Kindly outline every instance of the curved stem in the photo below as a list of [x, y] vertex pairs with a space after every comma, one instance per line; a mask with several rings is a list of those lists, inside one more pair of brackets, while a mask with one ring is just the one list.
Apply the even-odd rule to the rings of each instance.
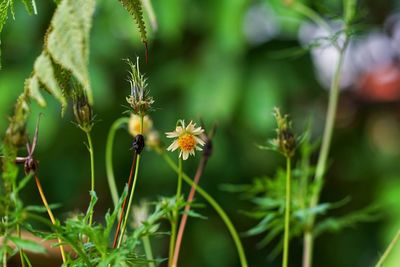
[[143, 236], [142, 239], [144, 250], [146, 255], [146, 259], [149, 261], [148, 266], [151, 267], [155, 267], [154, 259], [153, 257], [151, 245], [150, 240], [148, 236]]
[[286, 195], [285, 216], [285, 223], [284, 234], [283, 255], [282, 267], [288, 267], [289, 248], [290, 226], [290, 211], [291, 199], [290, 201], [291, 195], [291, 161], [290, 157], [286, 157]]
[[[339, 55], [331, 85], [327, 113], [321, 148], [316, 168], [314, 181], [316, 185], [314, 191], [311, 196], [309, 208], [312, 209], [318, 204], [321, 190], [322, 188], [325, 171], [333, 133], [340, 89], [341, 72], [344, 60], [345, 53], [349, 39], [346, 39], [342, 49], [339, 50]], [[308, 225], [306, 228], [304, 236], [303, 261], [303, 267], [312, 267], [313, 242], [314, 241], [313, 234], [313, 228], [315, 220], [315, 216], [310, 214]]]
[[121, 128], [121, 126], [128, 123], [130, 118], [126, 117], [122, 117], [118, 119], [112, 124], [107, 137], [106, 148], [105, 156], [106, 170], [108, 183], [114, 205], [115, 206], [117, 205], [119, 196], [118, 195], [118, 191], [117, 189], [114, 175], [112, 158], [113, 144], [115, 136], [117, 130]]
[[[236, 230], [230, 219], [223, 209], [215, 200], [215, 199], [199, 186], [195, 186], [197, 191], [214, 209], [221, 218], [225, 224], [229, 231], [236, 247], [240, 261], [242, 267], [248, 267], [247, 261], [243, 247], [242, 243]], [[179, 172], [179, 168], [170, 157], [166, 153], [162, 153], [162, 155], [167, 164], [177, 173]], [[194, 181], [187, 175], [183, 171], [182, 177], [185, 182], [191, 186], [194, 186]]]
[[[91, 136], [89, 131], [85, 131], [87, 137], [88, 143], [88, 148], [90, 156], [91, 174], [91, 191], [94, 192], [95, 190], [95, 176], [94, 161], [94, 157], [93, 146]], [[90, 212], [89, 219], [89, 226], [92, 225], [93, 217], [93, 208]], [[94, 196], [90, 197], [93, 198], [93, 197]]]
[[[41, 185], [40, 181], [36, 175], [35, 174], [35, 179], [38, 190], [43, 203], [48, 213], [50, 220], [53, 225], [56, 225], [56, 221], [54, 216], [49, 206], [46, 198]], [[58, 238], [58, 242], [60, 245], [60, 250], [63, 262], [66, 266], [66, 258], [64, 248], [61, 244], [62, 242], [60, 238]]]
[[[23, 249], [20, 249], [19, 252], [20, 259], [21, 263], [21, 267], [26, 267], [25, 261], [24, 258], [24, 253]], [[16, 229], [18, 237], [21, 238], [21, 231], [20, 226], [21, 225], [17, 224]]]
[[378, 262], [375, 266], [375, 267], [379, 267], [383, 266], [383, 264], [387, 257], [390, 253], [395, 245], [400, 239], [400, 230], [399, 230], [387, 248], [384, 253], [381, 257]]

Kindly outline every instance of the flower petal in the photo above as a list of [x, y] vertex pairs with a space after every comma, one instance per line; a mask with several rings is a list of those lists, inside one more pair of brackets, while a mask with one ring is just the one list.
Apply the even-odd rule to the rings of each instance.
[[167, 151], [174, 151], [179, 147], [178, 142], [177, 140], [174, 140], [172, 144], [167, 148]]

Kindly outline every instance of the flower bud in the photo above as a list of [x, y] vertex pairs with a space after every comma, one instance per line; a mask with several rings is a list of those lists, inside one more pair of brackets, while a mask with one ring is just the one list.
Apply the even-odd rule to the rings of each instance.
[[91, 105], [89, 103], [87, 96], [82, 89], [76, 88], [73, 94], [73, 109], [75, 117], [75, 119], [77, 123], [81, 129], [88, 132], [92, 130], [91, 129], [93, 125], [93, 114]]

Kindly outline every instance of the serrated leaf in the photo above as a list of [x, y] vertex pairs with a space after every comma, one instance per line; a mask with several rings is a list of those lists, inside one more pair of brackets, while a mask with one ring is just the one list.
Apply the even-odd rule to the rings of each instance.
[[[12, 5], [13, 1], [11, 0], [2, 0], [2, 2], [0, 4], [0, 34], [1, 34], [3, 27], [7, 20], [8, 14], [8, 10], [11, 5]], [[0, 49], [0, 60], [1, 58], [1, 47]], [[1, 59], [0, 61], [0, 70], [1, 68]], [[1, 45], [1, 39], [0, 41], [0, 47]]]
[[44, 52], [36, 59], [34, 65], [34, 74], [39, 80], [54, 97], [60, 102], [62, 106], [66, 106], [67, 102], [61, 90], [55, 77], [52, 62], [49, 56]]
[[146, 46], [147, 42], [147, 35], [145, 23], [143, 17], [142, 5], [141, 0], [119, 0], [119, 1], [122, 5], [129, 13], [134, 19], [136, 22], [139, 32], [140, 32], [141, 40]]
[[42, 246], [30, 240], [20, 239], [22, 238], [17, 237], [13, 236], [15, 237], [9, 237], [10, 240], [20, 249], [21, 249], [37, 253], [46, 253], [46, 249]]
[[37, 101], [37, 102], [40, 106], [44, 107], [46, 106], [46, 102], [40, 92], [39, 80], [38, 79], [36, 76], [34, 76], [27, 79], [26, 79], [25, 83], [25, 87], [27, 87], [29, 92], [29, 96], [33, 99]]
[[92, 16], [94, 11], [95, 4], [95, 0], [64, 0], [58, 5], [51, 22], [51, 26], [52, 30], [49, 34], [47, 41], [47, 48], [52, 58], [60, 65], [72, 73], [82, 85], [88, 97], [90, 103], [93, 103], [93, 98], [90, 84], [89, 73], [87, 67], [88, 63], [89, 37], [89, 31], [91, 27]]

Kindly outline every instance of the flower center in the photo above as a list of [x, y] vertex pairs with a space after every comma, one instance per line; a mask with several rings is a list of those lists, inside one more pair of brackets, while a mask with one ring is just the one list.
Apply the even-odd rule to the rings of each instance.
[[193, 135], [188, 133], [186, 133], [179, 136], [178, 140], [178, 144], [181, 150], [186, 151], [190, 151], [194, 149], [196, 144], [196, 141]]

